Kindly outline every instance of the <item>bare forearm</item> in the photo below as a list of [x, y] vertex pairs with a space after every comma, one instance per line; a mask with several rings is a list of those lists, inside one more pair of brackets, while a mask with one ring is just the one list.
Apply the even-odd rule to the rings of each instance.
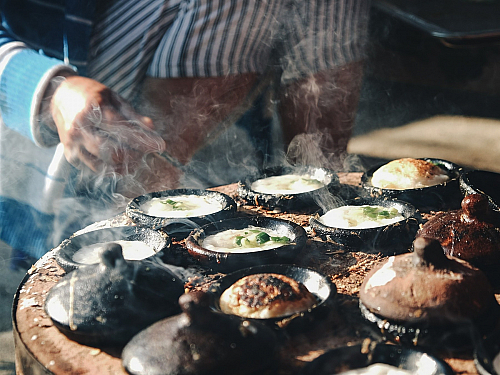
[[[331, 161], [345, 153], [354, 123], [361, 85], [363, 66], [362, 62], [354, 62], [336, 69], [321, 72], [302, 79], [290, 85], [280, 93], [280, 104], [279, 108], [282, 124], [284, 139], [286, 146], [292, 145], [290, 152], [293, 159], [303, 159], [309, 156], [304, 154], [311, 151], [311, 147], [316, 146], [322, 158]], [[310, 142], [306, 145], [299, 144], [302, 142]], [[296, 136], [301, 134], [306, 136], [298, 137], [294, 140]]]
[[131, 167], [142, 159], [142, 155], [153, 152], [161, 152], [164, 148], [164, 142], [156, 133], [151, 119], [140, 115], [123, 99], [107, 87], [96, 81], [88, 78], [77, 76], [66, 77], [56, 89], [50, 99], [50, 111], [61, 142], [64, 146], [64, 152], [67, 160], [78, 168], [85, 166], [94, 172], [116, 172], [120, 174], [130, 173]]
[[169, 79], [149, 78], [144, 82], [143, 103], [149, 109], [148, 115], [152, 117], [160, 133], [166, 141], [166, 152], [184, 165], [202, 145], [206, 144], [218, 129], [226, 118], [231, 115], [242, 102], [256, 81], [257, 74], [245, 74], [245, 75], [205, 78], [183, 78]]

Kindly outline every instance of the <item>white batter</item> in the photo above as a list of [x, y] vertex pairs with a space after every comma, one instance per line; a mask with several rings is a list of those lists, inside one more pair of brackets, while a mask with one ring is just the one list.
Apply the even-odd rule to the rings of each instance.
[[380, 363], [376, 363], [364, 368], [357, 369], [344, 372], [340, 373], [340, 375], [356, 375], [360, 374], [371, 375], [409, 375], [413, 374], [413, 372], [395, 367], [387, 364]]
[[143, 203], [140, 207], [143, 212], [151, 216], [170, 218], [182, 218], [202, 216], [212, 214], [219, 211], [223, 208], [222, 204], [206, 196], [190, 195], [179, 195], [169, 197], [155, 198]]
[[[243, 253], [262, 251], [279, 247], [290, 242], [289, 238], [269, 229], [252, 226], [247, 227], [249, 228], [241, 229], [232, 229], [220, 232], [216, 234], [208, 236], [204, 239], [200, 245], [206, 249], [218, 252]], [[266, 239], [266, 242], [258, 241], [261, 239]]]
[[[141, 241], [136, 241], [118, 240], [111, 243], [116, 243], [121, 246], [124, 259], [129, 260], [141, 260], [152, 256], [156, 253], [152, 247]], [[111, 242], [106, 242], [104, 243], [97, 243], [83, 247], [74, 253], [72, 258], [75, 262], [83, 264], [96, 264], [100, 262], [99, 255], [100, 251], [103, 247]]]
[[290, 174], [288, 175], [274, 176], [258, 180], [252, 183], [251, 188], [254, 191], [267, 194], [298, 194], [316, 190], [325, 186], [325, 184], [311, 176]]
[[361, 229], [381, 227], [395, 223], [405, 219], [396, 208], [389, 208], [381, 206], [376, 206], [366, 205], [356, 206], [346, 205], [330, 210], [318, 219], [320, 222], [329, 227], [347, 229]]
[[399, 368], [387, 364], [381, 363], [376, 363], [364, 368], [349, 371], [341, 373], [343, 375], [370, 374], [368, 375], [406, 375], [410, 374], [417, 375], [426, 375], [438, 372], [437, 371], [437, 365], [435, 361], [429, 356], [427, 354], [423, 354], [418, 360], [415, 364], [416, 365], [416, 369], [412, 371]]
[[419, 159], [405, 158], [392, 161], [382, 166], [374, 172], [372, 177], [371, 182], [374, 187], [400, 190], [420, 188], [437, 185], [449, 180], [450, 178], [444, 170], [431, 162]]

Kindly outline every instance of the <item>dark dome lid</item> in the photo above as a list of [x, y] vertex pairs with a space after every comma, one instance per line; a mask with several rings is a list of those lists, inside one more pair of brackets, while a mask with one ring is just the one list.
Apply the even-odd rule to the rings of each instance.
[[467, 261], [484, 271], [490, 277], [490, 269], [495, 275], [500, 262], [500, 213], [489, 206], [488, 198], [481, 194], [472, 194], [467, 196], [462, 200], [461, 209], [438, 214], [427, 222], [417, 233], [417, 237], [433, 238], [439, 241], [445, 253]]
[[264, 369], [273, 363], [275, 350], [277, 343], [275, 334], [272, 329], [262, 324], [215, 312], [210, 309], [210, 296], [203, 292], [192, 292], [181, 296], [178, 301], [184, 313], [160, 321], [152, 325], [135, 336], [125, 347], [122, 353], [122, 361], [124, 366], [130, 374], [207, 374], [217, 373], [248, 374]]
[[445, 255], [438, 241], [421, 237], [414, 241], [414, 252], [402, 255], [394, 256], [374, 268], [366, 277], [361, 287], [360, 294], [360, 300], [370, 311], [384, 318], [400, 322], [439, 324], [472, 320], [476, 318], [495, 302], [492, 289], [485, 275], [479, 270], [462, 260]]
[[45, 304], [45, 310], [57, 327], [69, 337], [79, 342], [91, 344], [102, 343], [124, 344], [138, 331], [161, 319], [179, 312], [177, 301], [184, 291], [184, 282], [165, 267], [149, 261], [128, 261], [123, 258], [121, 245], [114, 243], [109, 243], [104, 246], [100, 255], [100, 264], [83, 266], [66, 275], [49, 291]]

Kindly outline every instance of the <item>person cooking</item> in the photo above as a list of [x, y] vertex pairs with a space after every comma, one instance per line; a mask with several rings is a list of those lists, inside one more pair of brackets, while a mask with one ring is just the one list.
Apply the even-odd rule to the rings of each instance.
[[[352, 129], [361, 81], [369, 2], [362, 0], [269, 1], [229, 0], [150, 0], [62, 1], [1, 0], [0, 59], [1, 172], [0, 201], [0, 238], [18, 250], [36, 259], [77, 229], [100, 218], [108, 217], [133, 196], [147, 192], [173, 188], [196, 182], [204, 186], [228, 182], [244, 171], [249, 160], [266, 161], [273, 148], [268, 140], [274, 118], [280, 118], [283, 143], [289, 147], [291, 157], [300, 162], [312, 162], [302, 151], [312, 149], [316, 162], [330, 165], [343, 156]], [[240, 142], [242, 137], [256, 133], [262, 137], [249, 137], [249, 143], [259, 149], [256, 157]], [[232, 144], [232, 148], [221, 148], [221, 140]]]

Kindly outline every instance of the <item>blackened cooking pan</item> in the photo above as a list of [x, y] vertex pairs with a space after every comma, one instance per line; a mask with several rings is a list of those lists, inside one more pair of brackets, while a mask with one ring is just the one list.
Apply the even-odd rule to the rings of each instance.
[[408, 0], [374, 0], [373, 5], [376, 9], [407, 24], [411, 25], [451, 46], [465, 46], [495, 43], [500, 43], [500, 1], [494, 0], [422, 0], [418, 1]]

